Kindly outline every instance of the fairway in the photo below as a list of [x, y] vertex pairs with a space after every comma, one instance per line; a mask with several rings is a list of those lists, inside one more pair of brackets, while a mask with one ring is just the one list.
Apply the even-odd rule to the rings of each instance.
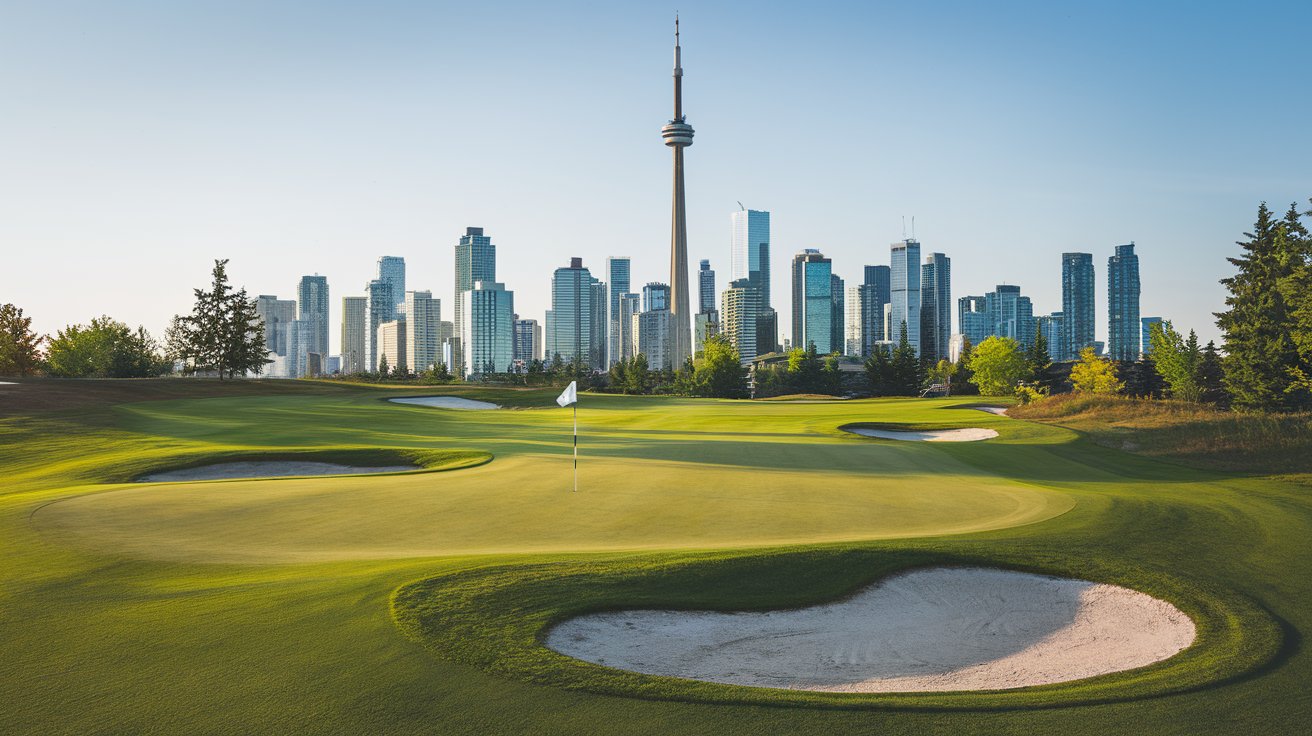
[[[188, 399], [125, 395], [87, 409], [0, 417], [0, 549], [9, 563], [0, 574], [0, 634], [8, 659], [0, 678], [0, 722], [12, 733], [119, 731], [287, 733], [701, 733], [822, 732], [918, 733], [934, 726], [999, 732], [1233, 732], [1236, 722], [1277, 734], [1310, 715], [1302, 686], [1312, 666], [1297, 644], [1312, 597], [1312, 509], [1299, 479], [1225, 477], [1093, 446], [1071, 431], [983, 413], [965, 399], [765, 402], [584, 395], [581, 400], [579, 493], [572, 488], [570, 416], [548, 391], [446, 390], [452, 396], [497, 404], [502, 410], [468, 411], [389, 402], [438, 392], [304, 384]], [[1120, 585], [1166, 599], [1198, 623], [1197, 643], [1164, 662], [1124, 673], [998, 693], [800, 693], [626, 673], [562, 656], [541, 644], [549, 625], [575, 615], [617, 609], [765, 610], [813, 606], [841, 599], [892, 573], [933, 566], [1000, 567]], [[388, 467], [412, 453], [427, 470], [376, 475], [143, 483], [132, 479], [173, 467], [282, 456]], [[999, 433], [985, 442], [929, 443], [865, 438], [840, 428], [860, 424], [919, 432], [979, 428]]]

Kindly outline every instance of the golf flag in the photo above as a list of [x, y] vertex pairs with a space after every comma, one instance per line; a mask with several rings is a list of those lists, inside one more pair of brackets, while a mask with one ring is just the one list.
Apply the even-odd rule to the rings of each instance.
[[571, 404], [577, 403], [577, 388], [576, 381], [572, 381], [557, 399], [557, 403], [563, 408]]
[[577, 381], [572, 381], [557, 399], [558, 406], [564, 407], [574, 405], [573, 418], [574, 420], [573, 447], [574, 491], [577, 492], [578, 488], [578, 440], [577, 423]]

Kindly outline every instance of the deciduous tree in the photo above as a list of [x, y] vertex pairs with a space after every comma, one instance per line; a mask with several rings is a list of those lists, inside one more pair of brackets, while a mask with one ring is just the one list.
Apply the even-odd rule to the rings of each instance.
[[1025, 355], [1016, 340], [1006, 337], [990, 336], [977, 345], [971, 354], [969, 366], [972, 373], [971, 382], [977, 386], [982, 395], [995, 396], [1012, 395], [1018, 383], [1026, 378], [1029, 368]]
[[1111, 360], [1098, 356], [1091, 347], [1085, 347], [1081, 352], [1080, 359], [1072, 368], [1070, 379], [1075, 392], [1102, 394], [1114, 394], [1123, 390], [1124, 384], [1117, 376], [1116, 365]]
[[31, 328], [31, 318], [23, 316], [23, 310], [12, 304], [7, 303], [0, 306], [0, 375], [13, 376], [21, 376], [30, 375], [35, 372], [42, 358], [42, 353], [40, 347], [42, 340]]

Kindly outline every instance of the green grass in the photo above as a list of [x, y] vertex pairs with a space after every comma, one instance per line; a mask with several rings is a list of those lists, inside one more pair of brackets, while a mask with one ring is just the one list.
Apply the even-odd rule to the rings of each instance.
[[[979, 398], [791, 403], [584, 395], [580, 411], [580, 494], [570, 493], [570, 412], [554, 408], [555, 390], [358, 386], [307, 382], [199, 383], [192, 399], [174, 382], [99, 385], [85, 401], [58, 382], [37, 382], [6, 390], [62, 393], [64, 400], [27, 396], [0, 413], [0, 729], [7, 733], [921, 733], [934, 730], [1009, 733], [1299, 733], [1312, 715], [1307, 689], [1312, 660], [1301, 648], [1301, 632], [1312, 626], [1312, 509], [1303, 484], [1260, 475], [1220, 474], [1100, 446], [1065, 428], [1022, 422], [963, 408]], [[624, 673], [566, 658], [539, 646], [545, 626], [579, 612], [630, 607], [757, 609], [806, 605], [839, 597], [891, 572], [931, 564], [988, 564], [1124, 584], [1171, 600], [1196, 619], [1200, 640], [1183, 654], [1152, 667], [1068, 684], [996, 693], [885, 695], [790, 693]], [[306, 457], [415, 462], [450, 472], [296, 479], [123, 484], [145, 470], [225, 459]], [[921, 427], [991, 427], [1001, 436], [988, 442], [920, 444], [866, 440], [837, 429], [859, 423]], [[463, 412], [390, 404], [387, 397], [435, 394], [490, 400], [514, 410]]]

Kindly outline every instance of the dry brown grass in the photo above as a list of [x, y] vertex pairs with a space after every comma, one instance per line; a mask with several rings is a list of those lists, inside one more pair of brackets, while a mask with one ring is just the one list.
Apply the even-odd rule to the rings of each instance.
[[1025, 406], [1014, 407], [1007, 412], [1013, 417], [1065, 426], [1082, 432], [1101, 445], [1152, 456], [1177, 460], [1191, 465], [1234, 472], [1266, 474], [1312, 474], [1312, 414], [1267, 414], [1221, 411], [1207, 405], [1176, 401], [1079, 394], [1063, 394]]

